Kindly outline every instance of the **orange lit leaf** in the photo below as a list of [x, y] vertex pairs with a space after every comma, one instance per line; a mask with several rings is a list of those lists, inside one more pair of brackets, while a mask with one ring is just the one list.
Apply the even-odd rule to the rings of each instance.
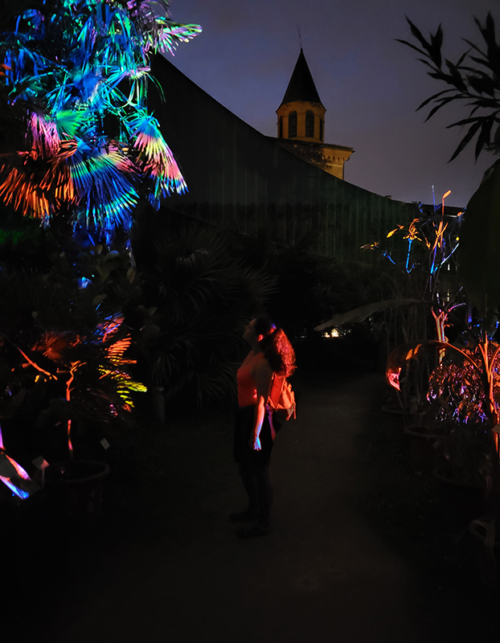
[[398, 223], [397, 228], [396, 228], [388, 233], [387, 236], [387, 238], [389, 238], [395, 234], [395, 233], [404, 228], [405, 227], [399, 224]]

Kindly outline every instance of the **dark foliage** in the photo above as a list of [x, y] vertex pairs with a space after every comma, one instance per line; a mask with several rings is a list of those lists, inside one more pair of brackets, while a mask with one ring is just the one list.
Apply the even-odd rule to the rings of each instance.
[[430, 70], [427, 74], [450, 87], [428, 97], [417, 109], [422, 108], [433, 103], [434, 105], [427, 116], [427, 120], [443, 107], [451, 102], [465, 101], [466, 106], [471, 108], [468, 118], [450, 124], [447, 128], [467, 126], [467, 131], [457, 147], [450, 160], [455, 159], [477, 134], [475, 150], [476, 159], [484, 149], [492, 149], [497, 152], [500, 147], [500, 128], [493, 134], [493, 129], [500, 121], [500, 44], [496, 39], [496, 28], [493, 16], [489, 12], [483, 25], [476, 17], [474, 19], [483, 39], [482, 47], [465, 39], [470, 48], [464, 52], [455, 63], [442, 56], [443, 32], [441, 25], [427, 40], [416, 26], [407, 18], [413, 36], [418, 44], [398, 39], [402, 43], [417, 51], [424, 58], [419, 58]]
[[138, 268], [143, 274], [145, 305], [151, 312], [156, 333], [150, 336], [147, 380], [155, 385], [164, 387], [167, 399], [177, 398], [178, 402], [201, 406], [214, 399], [220, 399], [235, 391], [234, 365], [240, 358], [244, 349], [241, 337], [245, 323], [264, 309], [266, 299], [273, 290], [272, 280], [261, 271], [251, 268], [244, 263], [231, 240], [225, 232], [188, 220], [164, 209], [158, 213], [149, 212], [139, 217], [134, 229], [132, 240]]
[[260, 230], [255, 238], [240, 236], [234, 239], [245, 262], [254, 268], [265, 271], [276, 283], [276, 291], [267, 303], [267, 311], [277, 324], [285, 329], [290, 337], [315, 337], [313, 328], [336, 313], [344, 312], [369, 301], [380, 274], [379, 269], [356, 263], [343, 263], [331, 257], [321, 256], [309, 251], [315, 237], [310, 234], [304, 235], [292, 248], [281, 247], [274, 243], [271, 230]]

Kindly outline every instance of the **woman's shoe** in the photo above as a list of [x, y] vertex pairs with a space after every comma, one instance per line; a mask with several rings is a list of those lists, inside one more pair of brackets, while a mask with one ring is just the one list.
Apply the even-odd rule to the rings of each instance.
[[236, 533], [237, 537], [243, 539], [251, 538], [256, 537], [267, 535], [270, 531], [269, 527], [266, 527], [256, 524], [249, 527], [239, 529]]

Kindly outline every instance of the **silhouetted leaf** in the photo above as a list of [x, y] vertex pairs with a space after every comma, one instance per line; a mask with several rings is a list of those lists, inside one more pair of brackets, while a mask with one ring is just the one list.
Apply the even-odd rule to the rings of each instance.
[[462, 91], [466, 91], [467, 87], [463, 79], [456, 66], [450, 61], [446, 59], [445, 62], [450, 72], [453, 83], [456, 87]]
[[[491, 72], [492, 68], [488, 60], [483, 59], [475, 57], [476, 56], [470, 56], [470, 60], [474, 61], [476, 63], [485, 67], [489, 70], [490, 70]], [[465, 66], [462, 68], [476, 74], [486, 75], [481, 71], [471, 67], [468, 67]]]
[[420, 48], [409, 42], [405, 40], [400, 39], [396, 39], [396, 41], [401, 43], [413, 49], [419, 53], [420, 54], [426, 55], [424, 51]]
[[440, 109], [445, 105], [454, 100], [454, 97], [450, 97], [442, 99], [441, 99], [440, 103], [433, 108], [432, 109], [429, 113], [424, 122], [426, 122]]
[[440, 24], [438, 28], [434, 35], [431, 34], [431, 49], [430, 54], [432, 59], [435, 63], [438, 68], [440, 68], [442, 63], [441, 50], [443, 39], [443, 32]]
[[486, 55], [476, 44], [469, 40], [465, 38], [464, 37], [464, 41], [473, 49], [479, 53], [484, 57], [482, 58], [486, 58]]
[[460, 67], [462, 63], [469, 54], [470, 50], [466, 50], [460, 57], [456, 64], [457, 69], [458, 68]]
[[[428, 98], [419, 105], [417, 111], [432, 103], [436, 103], [427, 116], [426, 121], [444, 106], [454, 101], [465, 101], [466, 107], [470, 108], [469, 117], [476, 116], [471, 120], [454, 123], [447, 127], [453, 127], [467, 123], [472, 123], [466, 134], [460, 142], [450, 160], [454, 160], [472, 139], [477, 131], [481, 128], [481, 134], [476, 144], [475, 152], [476, 156], [487, 147], [491, 128], [489, 123], [492, 113], [476, 115], [479, 109], [496, 113], [499, 109], [500, 77], [500, 45], [496, 44], [495, 24], [490, 11], [487, 16], [484, 27], [475, 17], [474, 19], [487, 46], [487, 56], [474, 42], [464, 39], [470, 48], [461, 54], [456, 64], [445, 58], [446, 67], [450, 73], [445, 73], [441, 68], [442, 62], [441, 53], [443, 42], [443, 31], [440, 25], [434, 34], [430, 34], [430, 41], [427, 41], [420, 31], [409, 18], [406, 18], [413, 36], [422, 47], [424, 51], [403, 40], [397, 40], [424, 55], [419, 60], [429, 68], [428, 75], [437, 81], [456, 88], [441, 91]], [[476, 66], [463, 64], [467, 59]], [[476, 51], [476, 57], [470, 54]]]
[[428, 98], [420, 104], [416, 111], [418, 111], [425, 106], [431, 102], [431, 101], [436, 99], [446, 93], [453, 92], [456, 90], [452, 89], [446, 89], [448, 90], [443, 90], [432, 96]]
[[481, 129], [476, 143], [475, 154], [476, 161], [480, 153], [485, 146], [490, 144], [490, 139], [491, 131], [494, 121], [493, 119], [482, 122]]
[[454, 127], [461, 126], [472, 123], [472, 122], [476, 122], [478, 121], [477, 117], [473, 118], [468, 118], [454, 123], [447, 126], [447, 129]]
[[417, 38], [427, 52], [430, 52], [431, 48], [430, 44], [428, 42], [423, 36], [420, 31], [408, 17], [406, 17], [406, 19], [410, 27], [412, 33], [415, 38]]
[[472, 139], [482, 124], [479, 122], [475, 122], [470, 128], [457, 147], [455, 151], [449, 161], [449, 162], [455, 159], [463, 150], [466, 146]]

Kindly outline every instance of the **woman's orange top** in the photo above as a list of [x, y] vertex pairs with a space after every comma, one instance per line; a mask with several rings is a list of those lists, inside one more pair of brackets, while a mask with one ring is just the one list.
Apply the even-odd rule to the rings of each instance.
[[264, 353], [259, 353], [252, 355], [250, 353], [239, 368], [237, 372], [238, 400], [239, 407], [254, 405], [257, 403], [257, 388], [255, 380], [253, 376], [254, 368], [259, 361], [264, 358]]

